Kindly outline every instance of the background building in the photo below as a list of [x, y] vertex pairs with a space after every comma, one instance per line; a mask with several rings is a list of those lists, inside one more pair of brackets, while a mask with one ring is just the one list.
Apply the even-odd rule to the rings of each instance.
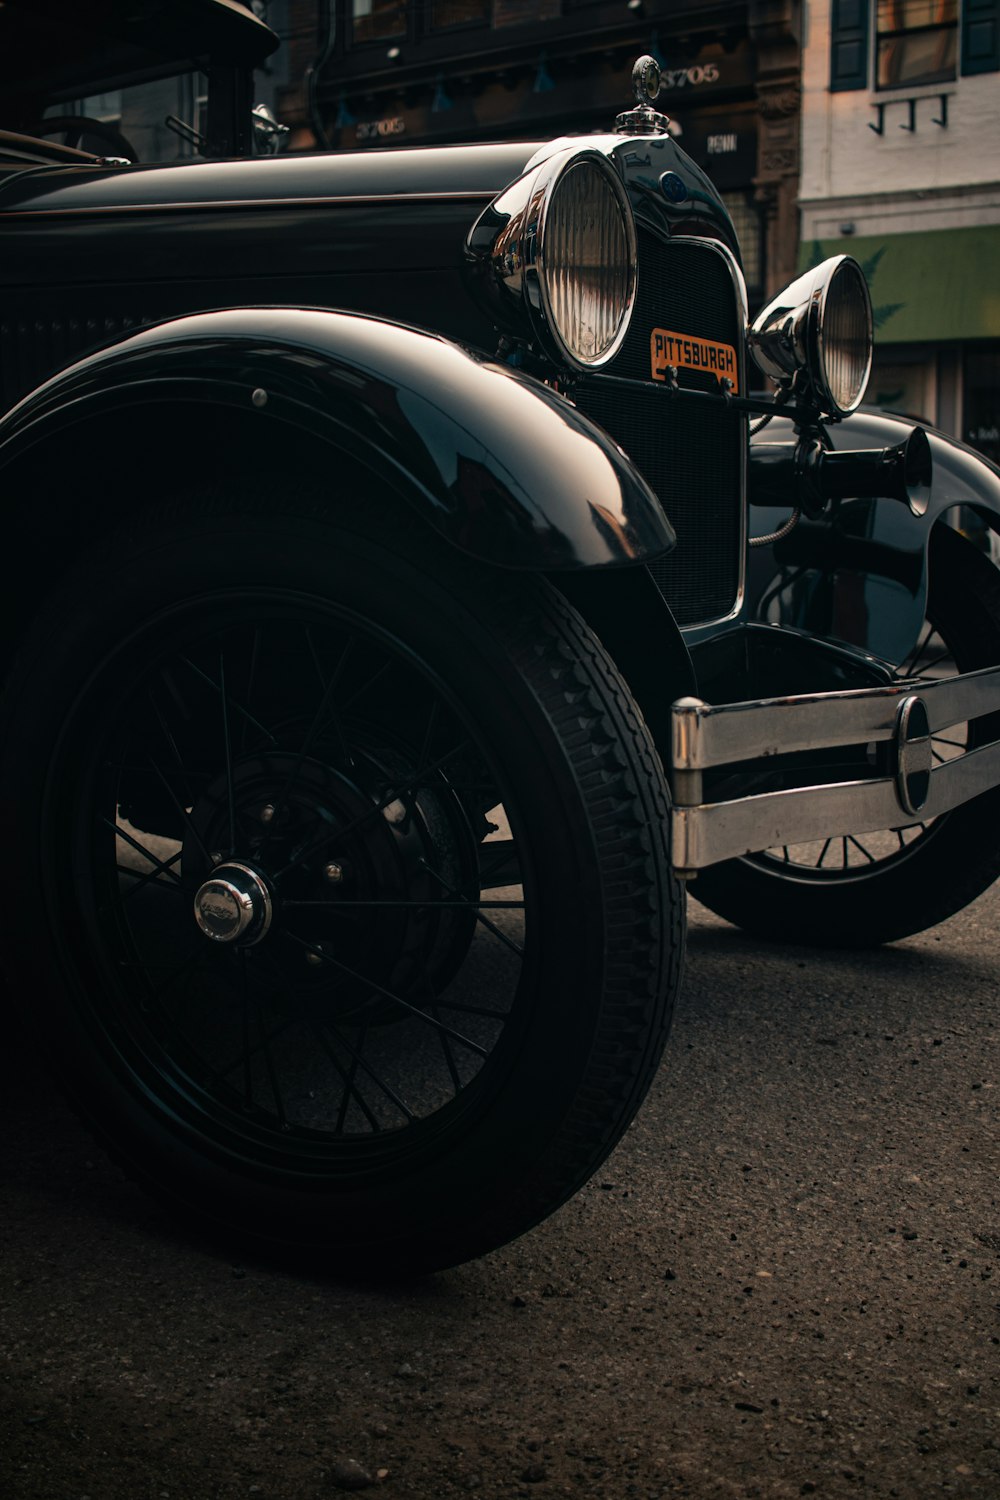
[[801, 221], [803, 264], [846, 250], [866, 267], [876, 309], [876, 366], [870, 393], [878, 403], [920, 415], [1000, 461], [1000, 0], [810, 0], [803, 65]]
[[[537, 140], [612, 129], [616, 114], [632, 105], [631, 68], [638, 55], [651, 52], [662, 65], [664, 88], [659, 102], [682, 146], [714, 179], [735, 221], [743, 249], [752, 310], [794, 275], [797, 265], [801, 0], [242, 0], [280, 35], [283, 45], [256, 75], [255, 101], [266, 104], [291, 131], [286, 148], [363, 151], [384, 147], [508, 139]], [[52, 114], [95, 117], [124, 138], [117, 149], [147, 163], [194, 155], [204, 134], [205, 81], [194, 71], [181, 79], [130, 86], [57, 106]], [[111, 136], [90, 138], [85, 131], [73, 141], [100, 152], [115, 144]]]
[[292, 149], [322, 144], [342, 149], [500, 139], [536, 139], [611, 129], [616, 113], [629, 106], [631, 64], [643, 51], [656, 55], [665, 72], [660, 107], [671, 116], [682, 145], [712, 176], [726, 200], [741, 236], [752, 303], [795, 274], [799, 115], [799, 0], [520, 0], [288, 0], [289, 87], [281, 92], [278, 113], [293, 128]]

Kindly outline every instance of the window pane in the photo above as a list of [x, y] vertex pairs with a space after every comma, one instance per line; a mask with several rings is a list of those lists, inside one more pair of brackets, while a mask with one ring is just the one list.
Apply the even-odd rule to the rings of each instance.
[[750, 193], [724, 193], [723, 201], [732, 219], [740, 244], [747, 287], [751, 295], [761, 291], [763, 286], [762, 263], [762, 230], [760, 213]]
[[877, 76], [879, 88], [944, 81], [954, 78], [957, 52], [957, 27], [942, 31], [920, 32], [908, 35], [880, 39], [878, 45]]
[[359, 42], [382, 40], [406, 35], [406, 6], [403, 0], [352, 0], [353, 40]]
[[579, 0], [496, 0], [493, 15], [493, 25], [496, 29], [558, 18], [562, 8], [571, 9]]
[[433, 0], [431, 7], [431, 28], [442, 29], [473, 24], [486, 24], [490, 19], [491, 0]]
[[183, 132], [177, 133], [165, 124], [170, 115], [203, 136], [206, 128], [205, 112], [207, 81], [202, 74], [189, 74], [141, 84], [50, 107], [46, 112], [46, 118], [80, 116], [100, 122], [119, 133], [119, 137], [69, 124], [49, 137], [98, 154], [128, 154], [141, 163], [174, 161], [197, 155], [197, 147]]
[[957, 0], [878, 0], [877, 27], [879, 34], [931, 26], [953, 25], [957, 20]]
[[963, 439], [995, 462], [1000, 461], [1000, 348], [965, 354]]

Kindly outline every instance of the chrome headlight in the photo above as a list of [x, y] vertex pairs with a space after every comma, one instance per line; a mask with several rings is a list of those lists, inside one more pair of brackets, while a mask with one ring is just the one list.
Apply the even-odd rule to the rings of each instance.
[[749, 333], [750, 352], [761, 370], [786, 387], [807, 388], [824, 412], [843, 417], [856, 409], [865, 394], [871, 369], [873, 345], [873, 322], [870, 296], [864, 274], [856, 261], [847, 256], [836, 256], [822, 263], [785, 288], [758, 316]]
[[489, 301], [491, 316], [510, 332], [539, 342], [551, 358], [583, 370], [603, 366], [615, 355], [626, 334], [634, 302], [636, 278], [636, 237], [631, 207], [623, 183], [611, 162], [593, 149], [572, 148], [547, 159], [502, 193], [474, 226], [467, 247], [479, 273], [478, 285]]

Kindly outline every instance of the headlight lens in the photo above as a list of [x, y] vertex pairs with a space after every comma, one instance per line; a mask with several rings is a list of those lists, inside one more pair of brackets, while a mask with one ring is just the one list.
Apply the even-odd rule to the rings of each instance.
[[818, 328], [817, 350], [822, 370], [822, 384], [832, 403], [842, 413], [853, 411], [863, 398], [871, 369], [873, 337], [871, 304], [866, 282], [856, 262], [845, 257], [838, 265], [827, 287], [825, 302]]
[[634, 295], [635, 273], [634, 231], [630, 210], [611, 172], [590, 157], [573, 160], [554, 181], [539, 227], [537, 265], [543, 301], [551, 327], [572, 360], [591, 368], [606, 362], [617, 349], [626, 329]]
[[466, 246], [474, 269], [472, 283], [498, 326], [541, 347], [551, 359], [583, 371], [604, 365], [615, 355], [625, 338], [634, 305], [636, 278], [636, 232], [628, 193], [612, 161], [592, 147], [572, 146], [535, 163], [491, 204], [471, 229]]
[[843, 417], [855, 409], [864, 397], [871, 369], [873, 342], [873, 323], [870, 297], [865, 277], [858, 263], [845, 255], [825, 261], [790, 284], [760, 312], [749, 333], [750, 350], [758, 366], [780, 384], [811, 396], [823, 412]]

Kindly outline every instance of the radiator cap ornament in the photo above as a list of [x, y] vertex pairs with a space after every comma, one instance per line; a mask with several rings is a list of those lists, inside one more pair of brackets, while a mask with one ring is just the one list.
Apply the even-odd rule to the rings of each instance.
[[653, 109], [652, 105], [659, 95], [661, 82], [660, 65], [652, 55], [643, 55], [635, 63], [632, 72], [632, 88], [637, 107], [618, 115], [615, 124], [615, 133], [633, 136], [668, 134], [669, 118]]

